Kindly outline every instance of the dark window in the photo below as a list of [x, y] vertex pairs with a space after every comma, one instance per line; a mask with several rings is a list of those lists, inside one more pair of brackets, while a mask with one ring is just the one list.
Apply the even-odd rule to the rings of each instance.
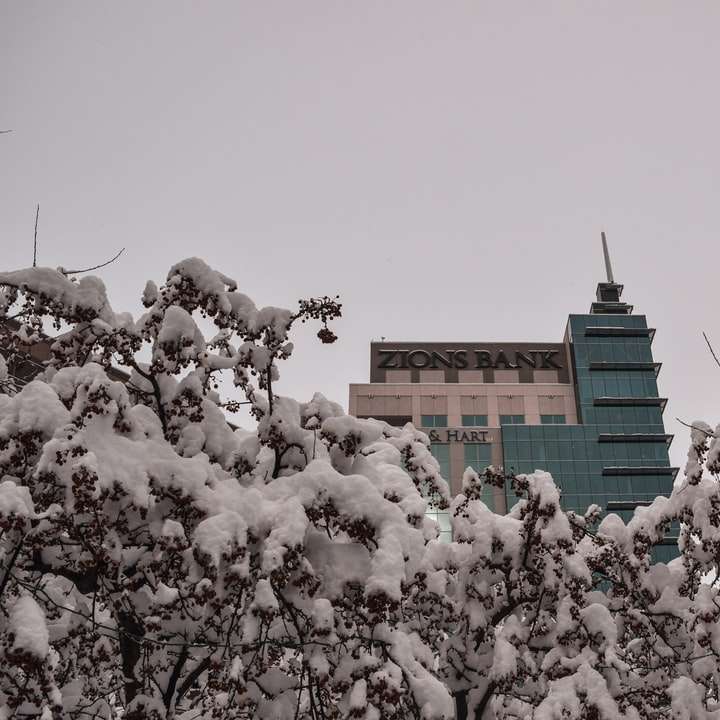
[[525, 417], [522, 413], [518, 415], [500, 415], [500, 425], [511, 425], [516, 424], [520, 425], [525, 424]]
[[547, 415], [540, 415], [541, 424], [545, 425], [556, 424], [566, 424], [566, 416], [563, 414], [551, 414]]
[[447, 415], [421, 415], [421, 425], [424, 427], [447, 427]]
[[486, 427], [488, 424], [488, 415], [462, 415], [462, 425], [465, 427]]

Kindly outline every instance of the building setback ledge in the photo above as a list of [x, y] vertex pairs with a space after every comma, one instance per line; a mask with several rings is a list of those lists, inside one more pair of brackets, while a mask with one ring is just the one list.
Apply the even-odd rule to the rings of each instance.
[[620, 510], [631, 510], [637, 507], [649, 506], [652, 502], [648, 500], [640, 500], [636, 501], [608, 501], [606, 505], [607, 511]]
[[652, 340], [656, 332], [655, 328], [637, 328], [617, 327], [609, 326], [605, 327], [599, 326], [590, 326], [585, 328], [585, 337], [610, 337], [614, 336], [631, 337], [648, 337]]
[[649, 397], [601, 397], [592, 399], [595, 406], [656, 406], [664, 410], [667, 403], [667, 398]]
[[598, 442], [663, 442], [670, 445], [674, 436], [670, 434], [656, 433], [601, 433], [598, 437]]
[[619, 362], [599, 361], [589, 363], [589, 370], [593, 371], [612, 370], [639, 371], [654, 371], [656, 378], [661, 368], [662, 364], [658, 362]]
[[388, 424], [395, 427], [404, 427], [405, 424], [412, 423], [412, 416], [408, 415], [376, 415], [358, 414], [357, 419], [372, 419], [387, 423]]
[[592, 302], [590, 313], [593, 314], [625, 314], [629, 315], [632, 314], [633, 306], [622, 302], [614, 302], [611, 301], [607, 302]]
[[647, 466], [612, 466], [602, 468], [602, 475], [607, 476], [617, 476], [621, 475], [636, 476], [665, 475], [669, 475], [675, 478], [679, 470], [679, 467], [673, 467], [663, 466], [659, 467]]

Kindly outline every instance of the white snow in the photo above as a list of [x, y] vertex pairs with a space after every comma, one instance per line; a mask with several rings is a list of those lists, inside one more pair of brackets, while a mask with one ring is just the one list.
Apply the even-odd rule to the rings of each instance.
[[49, 652], [49, 635], [45, 619], [45, 613], [31, 595], [22, 595], [14, 604], [11, 610], [8, 626], [8, 630], [13, 634], [12, 651], [20, 651], [32, 655], [39, 660], [44, 660]]

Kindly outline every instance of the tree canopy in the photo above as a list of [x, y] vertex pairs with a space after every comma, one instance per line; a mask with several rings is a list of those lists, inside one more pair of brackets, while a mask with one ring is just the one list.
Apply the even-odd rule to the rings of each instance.
[[[694, 422], [685, 480], [672, 494], [638, 510], [628, 523], [593, 506], [583, 516], [562, 509], [561, 493], [547, 472], [506, 477], [501, 468], [465, 472], [461, 493], [452, 499], [422, 431], [349, 416], [319, 393], [305, 403], [277, 394], [280, 368], [293, 354], [292, 332], [297, 323], [316, 323], [322, 343], [337, 340], [331, 326], [342, 310], [337, 298], [301, 299], [296, 309], [257, 308], [232, 279], [193, 257], [172, 266], [163, 284], [146, 283], [141, 317], [113, 311], [101, 279], [40, 267], [0, 274], [0, 308], [5, 359], [0, 364], [0, 718], [96, 718], [326, 720], [338, 718], [443, 720], [465, 715], [476, 718], [717, 720], [720, 661], [720, 505], [718, 432]], [[24, 346], [42, 340], [51, 344], [41, 375], [20, 388], [7, 381], [8, 363]], [[481, 500], [485, 483], [510, 486], [518, 499], [507, 515], [496, 515]], [[652, 549], [679, 522], [679, 558], [668, 564], [652, 563]], [[437, 525], [425, 514], [429, 504], [450, 509], [454, 541], [440, 543]], [[226, 414], [245, 402], [257, 426], [250, 430], [232, 427]]]

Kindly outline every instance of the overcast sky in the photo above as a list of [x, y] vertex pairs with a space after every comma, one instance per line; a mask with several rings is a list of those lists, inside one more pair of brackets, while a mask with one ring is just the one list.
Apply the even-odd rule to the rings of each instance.
[[676, 434], [671, 460], [683, 465], [688, 433], [673, 418], [720, 420], [720, 372], [706, 350], [701, 333], [705, 329], [720, 347], [718, 307], [720, 134], [720, 4], [716, 2], [293, 2], [2, 2], [0, 6], [0, 131], [0, 182], [2, 270], [31, 264], [34, 205], [40, 203], [39, 264], [72, 267], [96, 264], [126, 246], [125, 255], [104, 273], [115, 309], [138, 313], [145, 279], [162, 280], [172, 262], [196, 254], [233, 277], [258, 304], [293, 305], [302, 296], [340, 293], [345, 307], [335, 346], [321, 346], [308, 331], [299, 334], [296, 355], [282, 370], [281, 392], [306, 400], [316, 388], [347, 406], [348, 384], [369, 379], [369, 342], [377, 338], [441, 341], [561, 341], [568, 313], [585, 313], [604, 274], [599, 231], [607, 231], [617, 280], [626, 284], [625, 298], [658, 329], [653, 353], [663, 363], [659, 390], [671, 399], [665, 414], [667, 429]]

